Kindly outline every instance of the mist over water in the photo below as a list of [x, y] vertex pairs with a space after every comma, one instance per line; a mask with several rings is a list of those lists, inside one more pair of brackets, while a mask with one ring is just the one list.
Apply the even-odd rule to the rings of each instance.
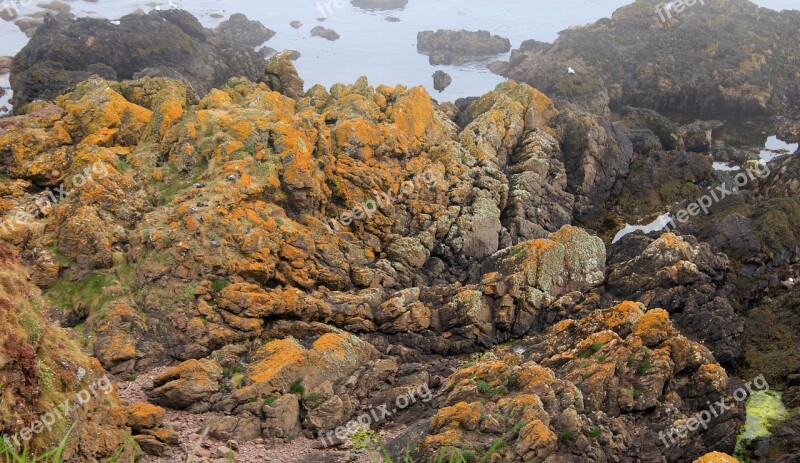
[[[372, 84], [403, 84], [409, 86], [424, 85], [434, 97], [442, 101], [485, 94], [504, 79], [491, 73], [486, 66], [495, 59], [507, 59], [508, 55], [493, 57], [485, 62], [451, 66], [430, 66], [427, 56], [416, 53], [416, 33], [423, 30], [449, 29], [486, 30], [510, 39], [514, 49], [527, 39], [552, 42], [561, 30], [577, 25], [584, 25], [610, 15], [630, 0], [508, 0], [500, 3], [483, 0], [410, 0], [402, 8], [373, 11], [357, 7], [363, 2], [339, 0], [337, 5], [336, 0], [278, 0], [272, 1], [250, 0], [177, 0], [155, 3], [119, 0], [100, 0], [97, 4], [81, 0], [70, 3], [74, 15], [116, 19], [139, 8], [147, 12], [157, 6], [162, 9], [179, 8], [191, 11], [206, 27], [214, 27], [234, 13], [241, 13], [258, 20], [278, 34], [264, 45], [278, 50], [289, 49], [298, 50], [302, 57], [294, 63], [308, 88], [318, 83], [328, 87], [336, 83], [351, 83], [364, 74]], [[11, 22], [0, 21], [0, 55], [13, 55], [24, 46], [28, 38]], [[431, 74], [440, 68], [454, 77], [452, 85], [442, 93], [433, 90]], [[311, 36], [310, 29], [318, 25], [335, 30], [342, 38], [334, 42]], [[799, 8], [798, 0], [758, 0], [756, 4], [775, 9]], [[39, 8], [29, 6], [19, 9], [22, 16], [34, 13]], [[288, 24], [293, 21], [301, 21], [304, 25], [296, 30]], [[699, 3], [690, 8], [703, 8]], [[326, 15], [325, 22], [317, 21]]]

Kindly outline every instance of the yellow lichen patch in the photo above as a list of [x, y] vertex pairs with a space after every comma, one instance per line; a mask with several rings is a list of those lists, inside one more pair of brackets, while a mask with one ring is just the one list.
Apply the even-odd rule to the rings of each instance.
[[728, 385], [729, 380], [726, 371], [718, 364], [712, 364], [705, 364], [700, 367], [695, 376], [697, 382], [704, 385], [711, 391], [720, 391], [725, 389]]
[[461, 428], [467, 430], [475, 430], [478, 426], [482, 417], [485, 412], [485, 407], [479, 402], [468, 403], [464, 402], [459, 402], [452, 406], [446, 407], [439, 409], [431, 421], [431, 428], [437, 431], [446, 428]]
[[264, 359], [251, 365], [248, 369], [248, 375], [251, 382], [258, 383], [265, 383], [271, 380], [283, 369], [292, 365], [299, 366], [303, 362], [305, 350], [295, 339], [291, 338], [280, 340], [272, 341], [259, 350], [256, 356]]
[[508, 398], [503, 398], [498, 401], [497, 407], [504, 412], [502, 413], [514, 422], [519, 422], [530, 423], [534, 421], [549, 422], [549, 417], [545, 410], [541, 399], [536, 394], [521, 394]]
[[92, 144], [116, 144], [125, 146], [137, 144], [152, 116], [152, 111], [127, 101], [123, 96], [113, 89], [111, 84], [101, 79], [91, 79], [80, 84], [74, 92], [61, 96], [56, 100], [57, 104], [63, 108], [66, 114], [63, 119], [64, 127], [76, 141], [89, 137], [87, 141]]
[[271, 342], [259, 350], [256, 354], [257, 361], [249, 366], [247, 374], [247, 382], [250, 386], [275, 390], [289, 387], [294, 381], [301, 379], [306, 388], [313, 388], [325, 381], [348, 375], [366, 361], [377, 356], [377, 351], [369, 344], [350, 334], [343, 333], [328, 333], [322, 336], [313, 344], [311, 349], [305, 349], [299, 342], [292, 338]]
[[151, 429], [161, 425], [165, 415], [165, 410], [161, 407], [147, 403], [137, 402], [126, 407], [127, 417], [126, 425], [136, 430], [145, 429]]
[[229, 94], [219, 89], [212, 89], [204, 99], [200, 102], [199, 107], [207, 109], [223, 109], [233, 105], [233, 100]]
[[527, 461], [535, 457], [542, 459], [549, 455], [554, 451], [557, 444], [557, 436], [545, 424], [538, 420], [536, 420], [525, 425], [520, 431], [515, 447], [515, 451]]
[[397, 148], [413, 151], [418, 149], [428, 128], [432, 124], [434, 111], [432, 106], [430, 97], [423, 87], [415, 87], [408, 91], [407, 95], [399, 99], [391, 109], [391, 113], [396, 129], [403, 138], [398, 140], [398, 144]]
[[623, 325], [632, 325], [638, 321], [645, 312], [646, 308], [643, 304], [631, 301], [623, 301], [610, 309], [600, 313], [605, 325], [612, 330]]
[[381, 143], [384, 138], [380, 127], [363, 119], [352, 119], [338, 123], [333, 132], [336, 154], [344, 154], [352, 156], [357, 155], [362, 159], [367, 160], [371, 159], [375, 150]]
[[458, 447], [462, 443], [463, 433], [460, 429], [454, 428], [449, 428], [438, 434], [428, 435], [423, 442], [423, 448], [431, 449], [435, 449], [437, 450], [443, 448]]
[[727, 454], [719, 452], [712, 452], [706, 454], [699, 458], [692, 463], [738, 463], [737, 459]]
[[528, 363], [516, 371], [521, 389], [526, 390], [535, 390], [539, 386], [548, 384], [555, 380], [555, 375], [553, 371], [549, 369], [536, 364]]
[[653, 309], [644, 314], [637, 323], [634, 329], [634, 334], [642, 339], [643, 344], [648, 347], [653, 347], [659, 344], [664, 340], [671, 336], [674, 330], [670, 321], [668, 312], [662, 309]]

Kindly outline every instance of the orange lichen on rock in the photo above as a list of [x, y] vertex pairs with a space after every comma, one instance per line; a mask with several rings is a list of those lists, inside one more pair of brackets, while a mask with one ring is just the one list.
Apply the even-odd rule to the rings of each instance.
[[485, 413], [485, 407], [479, 402], [465, 403], [467, 402], [460, 402], [452, 406], [439, 409], [436, 414], [431, 420], [431, 428], [436, 431], [446, 428], [459, 428], [467, 430], [476, 430], [482, 417]]
[[245, 396], [253, 390], [272, 392], [276, 390], [287, 389], [294, 381], [301, 380], [305, 387], [312, 389], [323, 382], [346, 376], [370, 359], [377, 357], [377, 351], [370, 345], [352, 334], [342, 332], [324, 334], [313, 344], [311, 349], [307, 349], [292, 337], [270, 342], [260, 349], [254, 357], [258, 360], [248, 367], [246, 378], [247, 387], [240, 392], [240, 396]]
[[129, 404], [126, 408], [127, 418], [126, 425], [137, 431], [144, 429], [150, 429], [155, 428], [161, 425], [165, 415], [165, 410], [161, 407], [147, 403], [141, 402]]
[[727, 454], [719, 452], [712, 452], [708, 453], [693, 461], [693, 463], [738, 463], [739, 460]]
[[528, 461], [533, 458], [543, 459], [552, 453], [555, 449], [557, 445], [558, 439], [554, 432], [547, 426], [538, 420], [526, 424], [520, 431], [518, 440], [515, 445], [515, 450], [518, 455], [522, 456], [524, 461]]
[[615, 330], [623, 326], [633, 326], [642, 316], [647, 310], [643, 304], [631, 301], [623, 301], [610, 309], [601, 313], [604, 322], [609, 329]]
[[673, 336], [674, 329], [669, 318], [669, 313], [662, 309], [653, 309], [644, 314], [638, 321], [634, 329], [634, 334], [642, 339], [643, 344], [648, 347], [652, 347], [656, 346], [669, 337]]

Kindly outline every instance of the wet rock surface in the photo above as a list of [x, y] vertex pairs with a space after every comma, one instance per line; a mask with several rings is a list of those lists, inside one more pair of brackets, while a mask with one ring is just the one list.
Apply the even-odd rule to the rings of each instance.
[[429, 56], [430, 65], [447, 65], [480, 60], [492, 56], [508, 52], [512, 48], [509, 40], [486, 31], [462, 31], [440, 30], [434, 31], [422, 31], [417, 34], [417, 48], [420, 53]]

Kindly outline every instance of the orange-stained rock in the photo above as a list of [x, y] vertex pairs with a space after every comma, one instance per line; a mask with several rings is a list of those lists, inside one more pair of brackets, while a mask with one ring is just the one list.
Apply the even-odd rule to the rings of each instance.
[[220, 389], [220, 382], [223, 372], [222, 367], [213, 360], [205, 359], [201, 360], [189, 360], [160, 374], [153, 379], [153, 389], [148, 392], [148, 396], [156, 403], [167, 407], [181, 409], [198, 409], [203, 406], [203, 402]]
[[712, 452], [706, 454], [699, 458], [693, 461], [693, 463], [737, 463], [739, 460], [724, 453], [718, 452]]
[[138, 433], [145, 429], [151, 429], [159, 427], [162, 423], [166, 412], [163, 408], [147, 403], [137, 402], [126, 406], [127, 416], [126, 425], [130, 427], [134, 432]]

